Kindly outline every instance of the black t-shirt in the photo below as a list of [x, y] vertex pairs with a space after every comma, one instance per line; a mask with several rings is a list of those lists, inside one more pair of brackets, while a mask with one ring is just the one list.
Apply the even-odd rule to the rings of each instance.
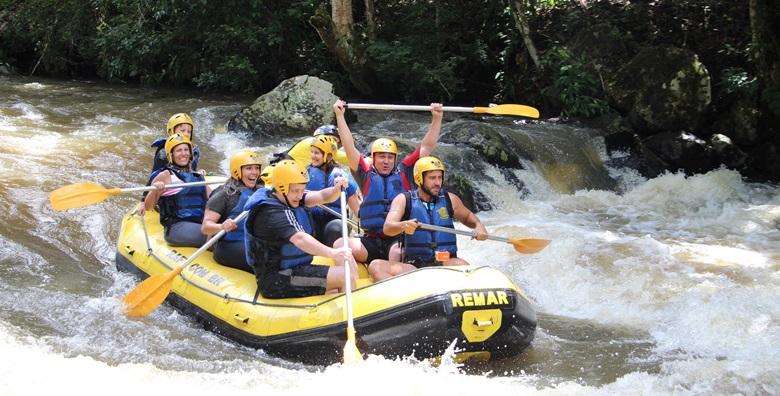
[[[287, 242], [296, 232], [307, 232], [296, 220], [294, 211], [289, 206], [263, 205], [257, 211], [253, 218], [252, 231], [253, 235], [258, 238], [267, 242], [272, 248], [271, 257], [278, 257], [281, 245]], [[305, 193], [301, 204], [305, 202]], [[270, 199], [277, 199], [274, 196]]]

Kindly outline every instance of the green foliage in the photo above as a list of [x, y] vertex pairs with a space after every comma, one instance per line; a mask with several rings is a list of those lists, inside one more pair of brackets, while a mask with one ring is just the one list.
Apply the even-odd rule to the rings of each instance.
[[725, 68], [721, 74], [720, 85], [725, 93], [730, 94], [742, 93], [748, 96], [752, 96], [756, 94], [757, 82], [755, 77], [749, 75], [743, 68]]
[[552, 86], [545, 88], [544, 93], [548, 95], [556, 95], [560, 101], [564, 114], [592, 117], [605, 113], [608, 109], [608, 103], [603, 99], [599, 98], [600, 86], [597, 80], [589, 70], [583, 57], [575, 55], [568, 49], [564, 47], [553, 47], [545, 52], [541, 60], [544, 67], [551, 74]]
[[26, 1], [0, 0], [0, 56], [25, 74], [53, 74], [66, 76], [88, 74], [94, 64], [95, 50], [89, 35], [95, 28], [94, 14], [89, 2], [78, 0], [49, 1], [45, 0], [30, 0]]

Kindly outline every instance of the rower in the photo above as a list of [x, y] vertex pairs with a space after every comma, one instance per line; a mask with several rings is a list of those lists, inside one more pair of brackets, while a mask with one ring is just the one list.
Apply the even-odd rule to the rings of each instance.
[[445, 191], [443, 187], [445, 167], [437, 157], [428, 156], [419, 159], [415, 164], [413, 172], [417, 186], [416, 190], [401, 194], [393, 199], [390, 210], [384, 223], [383, 230], [386, 235], [394, 236], [404, 232], [403, 249], [403, 258], [400, 262], [379, 259], [371, 262], [369, 266], [369, 273], [377, 281], [419, 268], [438, 265], [450, 266], [455, 265], [469, 265], [466, 261], [457, 256], [457, 245], [455, 234], [438, 231], [418, 229], [421, 223], [450, 228], [454, 228], [453, 218], [470, 228], [474, 229], [473, 239], [484, 240], [488, 237], [486, 229], [479, 219], [463, 203], [457, 195]]
[[[412, 188], [412, 167], [420, 156], [428, 156], [436, 146], [441, 128], [443, 114], [442, 105], [438, 103], [431, 103], [432, 120], [429, 128], [417, 149], [401, 161], [397, 161], [398, 148], [395, 142], [387, 138], [376, 139], [370, 146], [370, 159], [361, 155], [360, 151], [356, 148], [353, 137], [344, 117], [346, 103], [339, 99], [333, 106], [337, 121], [338, 131], [348, 159], [350, 168], [362, 190], [363, 199], [358, 212], [361, 227], [366, 233], [359, 239], [350, 239], [349, 245], [356, 259], [361, 262], [368, 263], [376, 259], [386, 259], [400, 260], [400, 251], [397, 247], [396, 238], [383, 232], [383, 226], [392, 201], [398, 195]], [[340, 239], [335, 242], [333, 246], [343, 246]]]

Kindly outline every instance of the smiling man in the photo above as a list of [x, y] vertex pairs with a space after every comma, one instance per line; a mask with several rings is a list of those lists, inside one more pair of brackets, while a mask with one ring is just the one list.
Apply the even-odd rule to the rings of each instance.
[[401, 261], [377, 259], [371, 262], [368, 269], [372, 277], [377, 281], [419, 268], [438, 265], [468, 265], [466, 261], [457, 257], [457, 242], [454, 233], [419, 229], [421, 224], [428, 224], [441, 227], [454, 228], [454, 219], [474, 230], [473, 238], [479, 240], [487, 240], [487, 231], [478, 218], [466, 207], [458, 196], [443, 190], [445, 167], [437, 157], [428, 156], [419, 159], [414, 165], [413, 174], [418, 189], [397, 196], [392, 202], [383, 230], [385, 234], [392, 236], [404, 233], [403, 248], [403, 257]]
[[[370, 145], [370, 159], [363, 157], [355, 146], [353, 137], [344, 117], [346, 103], [339, 99], [333, 106], [336, 117], [339, 135], [348, 159], [349, 165], [363, 193], [363, 199], [358, 213], [361, 228], [365, 229], [365, 234], [359, 239], [350, 239], [349, 244], [355, 258], [361, 262], [368, 263], [376, 259], [388, 259], [391, 255], [391, 250], [396, 241], [394, 237], [386, 235], [383, 231], [384, 222], [393, 199], [398, 195], [412, 188], [411, 168], [420, 156], [429, 156], [437, 144], [442, 123], [443, 109], [440, 103], [431, 103], [432, 122], [428, 130], [416, 150], [401, 161], [397, 161], [397, 145], [393, 140], [386, 138], [378, 138]], [[340, 239], [335, 242], [333, 246], [343, 246]]]

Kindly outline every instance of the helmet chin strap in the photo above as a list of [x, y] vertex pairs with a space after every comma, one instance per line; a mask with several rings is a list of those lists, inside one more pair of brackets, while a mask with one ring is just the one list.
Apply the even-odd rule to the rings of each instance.
[[289, 201], [286, 193], [284, 193], [282, 194], [285, 200], [285, 203], [288, 205], [286, 206], [292, 207], [292, 206]]

